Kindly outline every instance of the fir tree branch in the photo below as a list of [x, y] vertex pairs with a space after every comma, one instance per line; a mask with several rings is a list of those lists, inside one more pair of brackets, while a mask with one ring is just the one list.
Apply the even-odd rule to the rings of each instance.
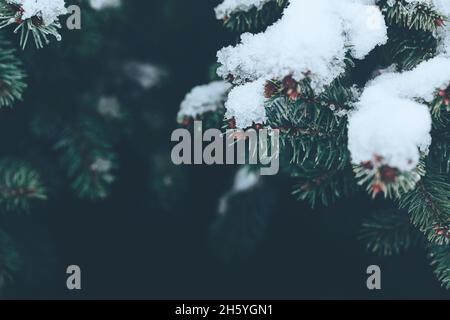
[[388, 256], [395, 255], [418, 245], [422, 237], [420, 233], [412, 226], [408, 212], [395, 210], [387, 210], [376, 212], [363, 221], [362, 228], [359, 235], [359, 239], [365, 242], [367, 249], [371, 252], [379, 255]]
[[329, 170], [336, 168], [341, 169], [347, 167], [350, 159], [348, 150], [346, 146], [347, 134], [347, 118], [336, 114], [340, 112], [346, 112], [351, 109], [354, 98], [354, 94], [337, 80], [321, 94], [316, 97], [307, 80], [297, 83], [287, 76], [282, 82], [271, 82], [266, 85], [266, 95], [271, 97], [265, 107], [268, 119], [267, 124], [272, 128], [280, 129], [281, 144], [283, 148], [282, 152], [288, 152], [291, 156], [291, 162], [298, 165], [303, 165], [309, 161], [313, 161], [316, 165]]
[[431, 32], [423, 31], [411, 30], [394, 26], [388, 30], [389, 41], [381, 50], [383, 54], [383, 58], [386, 62], [386, 65], [396, 64], [397, 68], [401, 70], [411, 70], [422, 62], [434, 57], [436, 53], [437, 44], [437, 40]]
[[25, 82], [26, 75], [23, 69], [21, 61], [15, 57], [16, 51], [11, 46], [11, 44], [0, 35], [0, 48], [1, 46], [0, 55], [0, 107], [10, 107], [16, 101], [22, 99], [23, 92], [27, 86]]
[[20, 270], [22, 263], [20, 257], [12, 240], [7, 233], [0, 229], [0, 290], [9, 282], [13, 281], [13, 274]]
[[438, 13], [432, 4], [427, 4], [422, 2], [410, 3], [404, 0], [398, 0], [394, 1], [388, 0], [382, 0], [379, 5], [383, 11], [387, 21], [388, 25], [395, 25], [410, 29], [433, 32], [434, 31], [443, 24], [446, 18]]
[[328, 206], [334, 203], [338, 199], [350, 195], [355, 192], [357, 188], [351, 168], [341, 169], [337, 169], [329, 171], [323, 168], [314, 167], [315, 172], [312, 172], [311, 169], [305, 169], [305, 166], [301, 166], [290, 170], [292, 176], [299, 179], [301, 182], [296, 184], [293, 189], [293, 195], [297, 197], [298, 200], [307, 200], [313, 209], [319, 205]]
[[399, 201], [399, 206], [409, 211], [411, 215], [411, 221], [417, 227], [426, 235], [429, 241], [438, 244], [450, 244], [450, 185], [448, 177], [438, 173], [434, 168], [427, 168], [427, 174], [418, 183], [416, 189], [404, 195]]
[[22, 20], [23, 10], [20, 5], [11, 3], [5, 0], [0, 0], [0, 29], [14, 25], [14, 33], [20, 33], [20, 45], [24, 50], [31, 36], [34, 40], [35, 44], [37, 48], [42, 48], [50, 42], [49, 36], [53, 36], [59, 41], [61, 40], [61, 36], [58, 30], [62, 27], [58, 19], [48, 24], [45, 24], [41, 16], [36, 15], [26, 19]]
[[428, 252], [429, 258], [431, 260], [431, 264], [434, 268], [434, 272], [444, 288], [450, 290], [450, 245], [441, 245], [443, 246], [429, 244]]
[[4, 159], [0, 161], [0, 205], [6, 212], [15, 211], [29, 211], [32, 201], [37, 200], [43, 200], [47, 199], [47, 192], [39, 173], [24, 162], [16, 159]]
[[60, 139], [55, 145], [55, 150], [60, 151], [62, 155], [60, 159], [62, 166], [66, 169], [68, 176], [71, 180], [71, 187], [80, 198], [94, 200], [106, 198], [109, 194], [111, 185], [115, 180], [114, 172], [117, 168], [117, 160], [110, 141], [102, 129], [101, 124], [93, 119], [82, 117], [74, 125], [67, 128]]
[[236, 12], [225, 18], [223, 22], [225, 27], [235, 32], [251, 32], [255, 33], [260, 31], [267, 26], [271, 24], [281, 17], [282, 10], [288, 5], [288, 0], [272, 0], [267, 3], [259, 10], [255, 7], [247, 12]]

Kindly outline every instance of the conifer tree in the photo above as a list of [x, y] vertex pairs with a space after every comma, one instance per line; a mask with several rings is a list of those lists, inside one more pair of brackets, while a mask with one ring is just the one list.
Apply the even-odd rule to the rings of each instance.
[[373, 206], [372, 216], [363, 219], [360, 238], [371, 252], [382, 255], [393, 255], [414, 246], [427, 247], [431, 263], [441, 284], [450, 290], [450, 23], [450, 2], [438, 0], [225, 0], [215, 9], [217, 18], [231, 31], [241, 35], [237, 43], [219, 50], [217, 54], [216, 76], [211, 84], [194, 88], [182, 104], [179, 116], [180, 125], [189, 125], [194, 120], [203, 120], [208, 126], [230, 128], [268, 128], [280, 130], [282, 148], [280, 152], [284, 182], [292, 185], [292, 194], [300, 201], [307, 201], [312, 207], [331, 206], [338, 200], [365, 191], [373, 198], [386, 198], [387, 209], [380, 210]]
[[[131, 145], [130, 140], [147, 148], [147, 138], [157, 130], [157, 123], [147, 117], [148, 111], [142, 101], [151, 96], [157, 100], [157, 95], [153, 90], [161, 84], [168, 74], [164, 68], [146, 60], [139, 60], [120, 48], [125, 34], [110, 31], [134, 13], [135, 8], [119, 0], [38, 0], [0, 0], [0, 125], [2, 133], [0, 159], [0, 294], [19, 277], [33, 277], [25, 274], [50, 262], [46, 249], [42, 249], [45, 253], [36, 258], [27, 251], [23, 244], [41, 240], [27, 238], [19, 244], [17, 232], [11, 231], [10, 218], [24, 216], [23, 222], [40, 210], [48, 210], [61, 199], [67, 199], [66, 208], [70, 207], [69, 201], [94, 204], [111, 198], [111, 192], [117, 184], [121, 163], [118, 150], [125, 144]], [[66, 26], [71, 4], [81, 7], [81, 30], [72, 30]], [[147, 162], [145, 170], [152, 171], [154, 158], [160, 158], [166, 153], [156, 144], [154, 149], [142, 156]], [[158, 182], [174, 173], [170, 167], [162, 178], [163, 168], [158, 171]], [[162, 117], [158, 110], [152, 110], [152, 116]], [[153, 186], [145, 179], [149, 192]], [[45, 242], [38, 246], [47, 246]]]

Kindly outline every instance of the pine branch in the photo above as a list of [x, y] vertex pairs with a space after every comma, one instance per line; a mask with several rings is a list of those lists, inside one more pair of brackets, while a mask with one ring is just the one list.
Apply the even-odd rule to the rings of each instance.
[[353, 168], [356, 179], [361, 186], [366, 186], [367, 191], [375, 198], [378, 194], [382, 193], [387, 198], [398, 198], [410, 191], [415, 189], [417, 184], [425, 173], [425, 169], [422, 161], [414, 170], [408, 171], [399, 171], [398, 169], [376, 163], [369, 162], [359, 165], [354, 165]]
[[450, 142], [440, 141], [434, 141], [430, 149], [430, 154], [428, 160], [429, 165], [434, 165], [438, 167], [440, 173], [446, 175], [450, 176]]
[[450, 244], [450, 185], [448, 176], [440, 174], [433, 168], [428, 168], [426, 174], [417, 185], [416, 189], [408, 193], [401, 198], [399, 202], [400, 207], [408, 210], [411, 215], [411, 222], [423, 232], [424, 232], [430, 242], [438, 244]]
[[382, 0], [379, 5], [385, 15], [388, 25], [397, 25], [409, 29], [433, 32], [439, 27], [442, 26], [446, 18], [437, 12], [432, 3], [428, 4], [421, 2], [413, 3], [402, 0]]
[[255, 33], [260, 31], [267, 26], [271, 24], [281, 17], [281, 13], [288, 4], [288, 0], [272, 0], [264, 5], [259, 11], [256, 7], [252, 9], [247, 12], [237, 12], [232, 14], [224, 19], [224, 26], [232, 31], [241, 33], [244, 32], [251, 32]]
[[228, 262], [235, 259], [240, 260], [248, 258], [256, 248], [262, 239], [268, 226], [271, 212], [274, 208], [274, 191], [267, 186], [259, 185], [249, 190], [227, 193], [221, 200], [219, 207], [219, 212], [212, 224], [209, 231], [209, 239], [208, 243], [216, 256], [223, 261]]
[[57, 20], [47, 25], [44, 22], [41, 16], [37, 15], [31, 17], [24, 20], [22, 20], [23, 14], [23, 8], [18, 4], [14, 4], [4, 0], [0, 0], [0, 29], [14, 25], [14, 33], [20, 33], [20, 45], [24, 50], [30, 37], [34, 39], [35, 44], [37, 48], [43, 48], [44, 45], [50, 43], [49, 36], [53, 36], [59, 41], [61, 40], [61, 36], [59, 32], [61, 25], [59, 21]]
[[444, 138], [450, 138], [450, 85], [440, 89], [436, 91], [435, 98], [429, 104], [430, 110], [433, 117], [433, 128], [438, 134], [447, 136]]
[[18, 253], [14, 244], [12, 240], [7, 233], [0, 229], [0, 290], [9, 282], [13, 281], [13, 274], [20, 270], [22, 263]]
[[443, 246], [435, 245], [429, 245], [429, 257], [431, 261], [431, 264], [434, 268], [434, 272], [444, 288], [450, 290], [450, 245]]
[[323, 168], [319, 168], [315, 167], [313, 172], [311, 169], [305, 169], [305, 165], [303, 165], [290, 170], [292, 177], [299, 178], [300, 182], [294, 186], [293, 193], [297, 198], [299, 200], [307, 200], [313, 209], [319, 205], [328, 206], [334, 203], [338, 199], [350, 195], [355, 192], [357, 188], [351, 168], [341, 169], [337, 169], [329, 171]]
[[410, 217], [408, 213], [404, 211], [389, 210], [376, 212], [370, 217], [363, 221], [362, 228], [360, 232], [359, 239], [365, 242], [367, 249], [371, 252], [379, 255], [388, 256], [395, 255], [407, 250], [418, 245], [421, 240], [421, 234], [414, 228], [410, 222]]
[[0, 35], [0, 48], [1, 46], [0, 55], [0, 107], [10, 107], [16, 101], [22, 99], [23, 92], [27, 86], [25, 82], [26, 76], [21, 63], [15, 56], [16, 52], [11, 46], [11, 44]]
[[[288, 76], [282, 81], [269, 82], [266, 86], [266, 96], [271, 97], [265, 107], [268, 119], [267, 124], [272, 128], [280, 129], [280, 136], [283, 153], [288, 152], [291, 156], [291, 162], [301, 166], [308, 162], [312, 162], [321, 167], [330, 170], [347, 168], [350, 159], [348, 150], [346, 146], [347, 134], [347, 120], [344, 114], [353, 107], [351, 105], [354, 100], [354, 93], [337, 80], [320, 95], [316, 97], [307, 80], [298, 83]], [[343, 111], [342, 117], [338, 114]]]
[[450, 176], [450, 85], [446, 88], [441, 88], [436, 92], [435, 97], [431, 103], [428, 103], [433, 120], [432, 139], [432, 143], [427, 161], [428, 165], [436, 167], [440, 173]]
[[111, 185], [115, 180], [114, 172], [117, 168], [117, 160], [110, 141], [102, 129], [101, 124], [90, 118], [83, 117], [77, 121], [74, 125], [67, 128], [60, 139], [55, 145], [54, 149], [61, 152], [61, 164], [67, 171], [68, 176], [71, 180], [71, 187], [80, 198], [94, 200], [106, 198], [109, 194]]
[[422, 62], [428, 60], [436, 55], [437, 44], [437, 40], [431, 32], [412, 30], [392, 26], [388, 31], [389, 42], [382, 48], [383, 58], [386, 62], [387, 65], [395, 64], [401, 70], [411, 70]]
[[186, 201], [188, 201], [187, 194], [190, 188], [190, 184], [184, 167], [174, 165], [171, 160], [168, 151], [163, 153], [158, 153], [152, 158], [151, 165], [151, 190], [155, 193], [159, 200], [158, 202], [163, 208], [165, 210], [172, 212], [178, 212], [183, 210], [186, 206]]
[[0, 205], [6, 212], [17, 211], [29, 211], [32, 202], [36, 200], [43, 200], [47, 199], [47, 194], [46, 189], [38, 172], [26, 163], [16, 159], [2, 159], [0, 162]]

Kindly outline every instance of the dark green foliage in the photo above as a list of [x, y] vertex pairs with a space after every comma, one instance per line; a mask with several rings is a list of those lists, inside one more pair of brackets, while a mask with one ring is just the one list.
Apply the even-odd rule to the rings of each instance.
[[379, 255], [388, 256], [398, 254], [418, 245], [421, 240], [421, 234], [412, 226], [408, 212], [395, 210], [385, 210], [383, 211], [376, 212], [364, 220], [362, 226], [359, 237], [366, 245], [367, 249], [371, 252]]
[[433, 6], [422, 4], [409, 4], [402, 0], [397, 0], [393, 6], [389, 5], [387, 0], [382, 0], [379, 5], [385, 15], [388, 28], [388, 35], [389, 41], [381, 50], [387, 65], [395, 63], [399, 70], [410, 70], [422, 62], [435, 56], [436, 52], [437, 42], [435, 31], [445, 23], [446, 18], [438, 14]]
[[247, 12], [238, 12], [234, 13], [229, 17], [224, 20], [224, 25], [233, 31], [242, 33], [243, 32], [257, 32], [276, 21], [280, 16], [283, 10], [288, 4], [288, 0], [272, 0], [264, 5], [262, 9], [258, 11], [255, 7]]
[[13, 280], [13, 274], [19, 271], [21, 267], [21, 260], [18, 253], [12, 240], [7, 233], [0, 229], [0, 290], [4, 287], [6, 283]]
[[403, 0], [398, 0], [391, 6], [389, 0], [382, 0], [379, 5], [382, 9], [387, 21], [388, 25], [396, 25], [411, 29], [423, 31], [433, 31], [444, 22], [445, 18], [436, 12], [435, 8], [426, 4], [420, 3], [408, 3]]
[[442, 174], [447, 174], [450, 178], [450, 142], [433, 142], [430, 152], [429, 161], [430, 165], [432, 163], [436, 165], [438, 169]]
[[[367, 242], [368, 249], [374, 253], [386, 255], [396, 254], [418, 243], [421, 235], [414, 226], [424, 232], [428, 240], [436, 244], [450, 244], [450, 88], [437, 88], [436, 97], [431, 103], [419, 101], [428, 104], [433, 118], [432, 145], [429, 153], [424, 152], [420, 163], [415, 170], [404, 172], [388, 167], [380, 160], [352, 166], [347, 146], [347, 117], [358, 99], [359, 91], [354, 84], [362, 88], [374, 77], [386, 69], [400, 72], [413, 69], [419, 64], [436, 56], [440, 29], [449, 22], [448, 18], [439, 14], [433, 4], [409, 3], [404, 0], [391, 1], [382, 0], [377, 2], [385, 17], [388, 27], [388, 42], [375, 50], [361, 62], [347, 58], [347, 71], [344, 76], [325, 89], [321, 94], [316, 94], [311, 87], [308, 78], [297, 84], [289, 74], [283, 80], [266, 82], [265, 93], [268, 101], [265, 107], [268, 118], [267, 126], [280, 130], [281, 146], [281, 170], [297, 180], [293, 193], [300, 200], [307, 200], [313, 207], [321, 204], [330, 205], [340, 197], [350, 194], [357, 189], [356, 182], [365, 187], [374, 197], [382, 193], [387, 197], [399, 199], [399, 205], [404, 211], [391, 210], [378, 212], [364, 222], [361, 239]], [[233, 14], [225, 20], [225, 26], [237, 32], [258, 32], [279, 18], [288, 1], [271, 1], [261, 9]], [[434, 259], [439, 279], [449, 288], [448, 247], [439, 247], [439, 258]]]
[[434, 268], [434, 271], [438, 279], [441, 283], [443, 287], [450, 290], [450, 245], [443, 246], [435, 245], [429, 245], [429, 256], [431, 264]]
[[399, 70], [410, 70], [422, 62], [434, 57], [436, 53], [437, 40], [431, 32], [412, 30], [392, 26], [388, 32], [389, 41], [382, 49], [385, 60], [391, 63], [395, 63]]
[[[414, 170], [402, 172], [396, 169], [386, 166], [382, 166], [378, 168], [373, 167], [371, 164], [363, 165], [354, 165], [355, 178], [360, 186], [365, 186], [368, 193], [375, 197], [382, 192], [386, 198], [397, 198], [410, 191], [415, 189], [417, 183], [425, 173], [423, 163], [420, 163]], [[390, 176], [389, 172], [394, 172]]]
[[178, 123], [184, 127], [191, 129], [193, 128], [194, 121], [201, 121], [202, 123], [203, 131], [212, 128], [222, 128], [224, 125], [227, 126], [227, 123], [224, 124], [225, 108], [223, 107], [213, 112], [207, 112], [199, 115], [194, 119], [187, 117], [180, 119], [178, 119]]
[[189, 183], [186, 168], [181, 166], [177, 166], [173, 164], [169, 156], [170, 152], [165, 149], [164, 153], [159, 153], [154, 156], [151, 163], [151, 188], [159, 200], [158, 202], [166, 211], [177, 212], [185, 210], [187, 201], [186, 196], [189, 189]]
[[49, 44], [49, 36], [53, 36], [58, 40], [62, 39], [59, 33], [61, 26], [60, 21], [56, 21], [49, 25], [44, 25], [40, 17], [33, 17], [25, 20], [21, 20], [21, 15], [20, 8], [16, 5], [7, 3], [6, 0], [0, 0], [0, 29], [6, 27], [13, 26], [14, 33], [20, 33], [20, 45], [24, 50], [28, 42], [29, 38], [33, 38], [37, 48], [43, 48], [45, 44]]
[[269, 187], [260, 184], [250, 189], [240, 192], [231, 192], [222, 197], [218, 210], [218, 214], [210, 228], [208, 241], [212, 250], [213, 254], [223, 261], [228, 262], [234, 259], [241, 260], [249, 257], [263, 238], [269, 222], [271, 212], [274, 208], [274, 194]]
[[332, 170], [314, 166], [314, 169], [308, 168], [308, 166], [303, 165], [295, 168], [298, 170], [292, 169], [291, 176], [301, 181], [294, 186], [293, 194], [300, 200], [307, 200], [314, 209], [318, 205], [329, 206], [336, 202], [337, 199], [348, 196], [355, 192], [357, 189], [354, 179], [353, 173], [350, 167], [343, 169], [338, 169]]
[[66, 128], [60, 139], [55, 145], [55, 150], [60, 152], [61, 155], [60, 160], [62, 165], [66, 170], [71, 183], [72, 188], [80, 198], [84, 198], [93, 200], [106, 198], [109, 194], [111, 185], [115, 180], [114, 172], [117, 168], [117, 160], [109, 137], [98, 122], [86, 117], [81, 117], [77, 122]]
[[315, 95], [307, 79], [293, 86], [291, 79], [287, 78], [280, 82], [269, 82], [266, 86], [266, 92], [272, 96], [266, 106], [269, 127], [280, 130], [281, 148], [281, 155], [289, 160], [285, 162], [284, 170], [293, 177], [300, 178], [292, 193], [302, 200], [308, 200], [313, 207], [319, 204], [330, 205], [338, 198], [352, 193], [356, 188], [350, 166], [350, 155], [346, 146], [347, 136], [347, 119], [345, 115], [353, 106], [355, 99], [355, 91], [344, 86], [340, 80], [336, 80], [319, 95]]
[[338, 168], [342, 169], [347, 166], [349, 159], [349, 153], [344, 142], [347, 138], [347, 120], [344, 116], [340, 117], [334, 111], [347, 111], [351, 107], [343, 104], [341, 98], [348, 98], [349, 93], [345, 89], [332, 86], [317, 98], [306, 80], [300, 86], [300, 96], [293, 101], [282, 94], [274, 97], [267, 103], [266, 108], [268, 119], [268, 124], [271, 128], [280, 129], [281, 144], [290, 151], [292, 164], [302, 165], [308, 161], [327, 169]]
[[29, 211], [32, 202], [36, 200], [47, 200], [46, 189], [39, 173], [28, 164], [17, 159], [8, 158], [0, 160], [0, 205], [3, 211]]
[[447, 88], [441, 88], [436, 92], [435, 97], [431, 103], [429, 104], [431, 113], [433, 117], [433, 128], [438, 137], [440, 136], [444, 136], [444, 138], [450, 138], [450, 109], [449, 105], [450, 91], [450, 86]]
[[4, 39], [0, 33], [0, 107], [11, 106], [16, 101], [22, 99], [22, 95], [27, 85], [25, 82], [26, 76], [21, 62], [16, 57], [16, 50], [12, 48], [10, 43]]
[[441, 89], [436, 93], [436, 97], [430, 104], [430, 110], [433, 118], [432, 143], [428, 160], [429, 165], [434, 166], [443, 174], [447, 174], [450, 178], [450, 111], [449, 107], [450, 95], [450, 87], [445, 89]]
[[399, 202], [400, 207], [409, 211], [412, 223], [425, 233], [430, 242], [438, 244], [450, 244], [450, 233], [445, 232], [450, 226], [450, 183], [447, 176], [437, 173], [435, 169], [429, 167], [425, 176], [418, 183], [416, 188], [401, 198]]

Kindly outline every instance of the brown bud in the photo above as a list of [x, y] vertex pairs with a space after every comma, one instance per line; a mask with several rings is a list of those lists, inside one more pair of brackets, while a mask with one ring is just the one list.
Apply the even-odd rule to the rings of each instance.
[[392, 183], [396, 181], [397, 177], [397, 170], [388, 166], [384, 166], [380, 169], [380, 173], [382, 181], [386, 183]]
[[228, 127], [231, 129], [236, 129], [236, 122], [235, 118], [232, 118], [228, 120]]
[[270, 98], [274, 96], [277, 91], [277, 87], [273, 82], [269, 81], [265, 83], [264, 94], [265, 98], [269, 99]]
[[436, 26], [441, 27], [445, 25], [445, 23], [443, 19], [439, 18], [435, 20], [435, 22]]

